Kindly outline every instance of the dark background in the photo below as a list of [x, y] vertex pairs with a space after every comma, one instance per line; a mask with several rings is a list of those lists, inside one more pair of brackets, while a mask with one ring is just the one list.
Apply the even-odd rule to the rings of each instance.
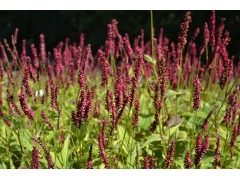
[[[114, 17], [118, 22], [119, 32], [123, 35], [127, 32], [130, 36], [131, 41], [140, 34], [141, 29], [145, 29], [145, 40], [148, 40], [150, 36], [150, 11], [143, 11], [137, 10], [131, 11], [127, 10], [117, 11], [66, 11], [61, 10], [57, 11], [0, 11], [0, 39], [8, 38], [9, 42], [11, 36], [17, 27], [19, 28], [18, 45], [21, 50], [21, 41], [23, 38], [27, 39], [27, 45], [33, 43], [37, 45], [39, 44], [39, 34], [44, 33], [48, 51], [52, 51], [52, 48], [56, 46], [60, 41], [64, 41], [66, 37], [70, 38], [71, 42], [79, 42], [79, 37], [80, 33], [85, 33], [85, 44], [91, 44], [94, 54], [100, 46], [104, 44], [107, 34], [107, 25]], [[164, 35], [172, 41], [176, 42], [178, 32], [186, 11], [153, 11], [154, 19], [155, 34], [158, 38], [160, 26], [164, 28]], [[230, 55], [235, 55], [235, 61], [240, 55], [240, 11], [216, 11], [217, 23], [218, 25], [222, 17], [226, 18], [225, 28], [230, 32], [231, 42], [228, 49]], [[190, 24], [189, 37], [193, 33], [196, 28], [200, 27], [202, 32], [204, 22], [208, 22], [210, 17], [211, 11], [207, 11], [192, 11], [192, 23]], [[202, 40], [202, 35], [197, 39]]]

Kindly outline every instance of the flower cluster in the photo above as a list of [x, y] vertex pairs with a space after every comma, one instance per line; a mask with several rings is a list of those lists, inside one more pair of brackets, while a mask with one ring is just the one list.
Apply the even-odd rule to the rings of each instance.
[[184, 163], [186, 169], [191, 169], [192, 167], [192, 162], [190, 154], [189, 150], [188, 152], [187, 150], [185, 158]]
[[207, 46], [209, 42], [210, 36], [209, 27], [208, 29], [208, 25], [206, 22], [204, 25], [204, 42], [200, 50], [199, 54], [202, 55], [203, 54], [205, 49]]
[[121, 67], [117, 67], [117, 77], [114, 87], [114, 88], [115, 104], [118, 111], [122, 106], [123, 100], [123, 95], [124, 89], [122, 73], [122, 69]]
[[209, 134], [207, 133], [204, 137], [204, 141], [202, 142], [201, 136], [199, 132], [197, 139], [196, 140], [195, 154], [196, 152], [195, 157], [194, 164], [197, 166], [199, 166], [201, 162], [203, 156], [207, 151], [209, 147]]
[[46, 51], [45, 38], [43, 34], [40, 34], [40, 55], [39, 53], [40, 57], [41, 62], [42, 60], [42, 65], [45, 65], [46, 61], [46, 56], [47, 58], [46, 53]]
[[220, 136], [217, 136], [216, 147], [216, 149], [214, 153], [214, 157], [216, 166], [220, 166]]
[[128, 56], [129, 63], [132, 64], [133, 62], [134, 55], [133, 51], [129, 42], [129, 39], [125, 37], [123, 39], [123, 44], [125, 49]]
[[133, 120], [132, 125], [135, 126], [138, 124], [139, 119], [139, 115], [140, 107], [139, 108], [140, 104], [139, 100], [135, 100], [135, 111]]
[[106, 169], [110, 169], [110, 165], [109, 164], [107, 155], [105, 150], [104, 147], [103, 142], [104, 144], [104, 140], [101, 133], [98, 135], [98, 145], [100, 157], [102, 162], [105, 166]]
[[101, 50], [99, 48], [98, 52], [99, 58], [100, 56], [100, 61], [102, 72], [102, 85], [105, 86], [108, 84], [108, 75], [111, 75], [112, 73], [111, 69], [109, 68], [111, 68], [107, 59], [105, 56], [105, 53]]
[[108, 90], [107, 89], [106, 98], [106, 107], [109, 113], [110, 113], [111, 121], [111, 126], [112, 126], [114, 127], [116, 123], [116, 115], [117, 117], [116, 112], [116, 107], [114, 103], [113, 97], [113, 93]]
[[38, 151], [37, 147], [34, 146], [32, 152], [32, 159], [30, 167], [32, 169], [39, 169], [40, 168], [39, 155], [39, 149]]
[[34, 111], [28, 107], [26, 100], [26, 95], [23, 93], [22, 92], [19, 96], [19, 98], [20, 104], [24, 113], [28, 118], [29, 119], [33, 120], [34, 118]]
[[170, 144], [170, 146], [167, 153], [167, 156], [164, 163], [164, 167], [165, 169], [169, 169], [171, 167], [173, 160], [173, 159], [175, 152], [175, 142], [177, 141], [173, 140], [172, 140]]
[[108, 120], [99, 120], [99, 121], [102, 125], [101, 136], [102, 140], [102, 144], [104, 148], [105, 147], [107, 146], [106, 131], [106, 125], [108, 122]]
[[238, 127], [236, 124], [233, 128], [232, 137], [231, 136], [230, 147], [231, 155], [233, 158], [234, 154], [234, 149], [236, 141], [236, 139], [238, 135]]
[[77, 101], [76, 111], [72, 111], [72, 118], [73, 124], [80, 128], [83, 123], [87, 120], [91, 112], [92, 106], [92, 93], [93, 92], [89, 91], [86, 93], [85, 91], [81, 91], [80, 98], [81, 99]]
[[200, 102], [200, 98], [201, 88], [200, 79], [197, 77], [195, 77], [193, 83], [194, 90], [193, 99], [193, 109], [196, 110], [201, 106]]
[[0, 57], [0, 79], [2, 80], [4, 76], [4, 71], [2, 59]]
[[33, 58], [33, 64], [35, 69], [38, 69], [39, 67], [39, 63], [38, 58], [37, 49], [36, 49], [34, 44], [31, 45], [31, 50]]
[[87, 164], [87, 169], [93, 169], [92, 158], [92, 145], [90, 145], [89, 154]]
[[133, 75], [131, 82], [132, 80], [132, 85], [130, 94], [129, 98], [130, 96], [130, 108], [132, 107], [136, 93], [137, 87], [138, 87], [138, 83], [140, 76], [141, 70], [143, 59], [142, 51], [140, 47], [136, 47], [136, 52], [137, 60], [135, 66], [134, 73], [134, 77]]
[[229, 95], [226, 111], [225, 113], [223, 122], [227, 125], [225, 126], [229, 126], [229, 122], [230, 123], [234, 125], [236, 121], [236, 119], [240, 105], [238, 101], [237, 92], [238, 91], [237, 88], [236, 88], [233, 93]]
[[23, 91], [23, 87], [24, 87], [28, 96], [32, 97], [32, 93], [28, 80], [29, 82], [29, 71], [27, 67], [26, 67], [24, 71], [24, 75], [22, 81], [22, 93]]
[[209, 25], [210, 37], [209, 42], [211, 46], [214, 46], [215, 44], [215, 36], [216, 22], [216, 12], [213, 10], [211, 15]]
[[57, 97], [59, 92], [59, 88], [57, 85], [56, 87], [52, 84], [50, 85], [51, 93], [51, 106], [52, 108], [58, 110], [56, 111], [60, 112], [60, 108], [57, 101]]
[[166, 91], [167, 82], [168, 78], [168, 71], [165, 66], [165, 59], [161, 52], [161, 48], [158, 48], [158, 59], [157, 63], [158, 71], [158, 79], [157, 83], [155, 83], [153, 88], [154, 92], [154, 97], [153, 101], [156, 112], [154, 118], [154, 120], [151, 125], [151, 132], [154, 132], [159, 121], [159, 115], [162, 108], [162, 104]]
[[180, 43], [181, 47], [181, 49], [185, 49], [184, 48], [187, 42], [187, 33], [189, 28], [189, 24], [191, 21], [191, 13], [189, 12], [187, 12], [185, 16], [184, 21], [181, 25], [181, 27], [180, 25], [181, 31], [178, 37], [178, 42]]
[[106, 57], [108, 58], [111, 56], [109, 55], [114, 55], [115, 47], [113, 35], [114, 34], [113, 29], [113, 28], [112, 24], [108, 24], [107, 26], [108, 30], [107, 34], [108, 36], [106, 43]]
[[50, 152], [47, 148], [42, 142], [41, 140], [35, 138], [31, 138], [31, 140], [36, 142], [41, 146], [44, 151], [46, 158], [46, 159], [48, 163], [48, 168], [51, 169], [55, 169], [55, 165], [52, 160], [50, 153]]

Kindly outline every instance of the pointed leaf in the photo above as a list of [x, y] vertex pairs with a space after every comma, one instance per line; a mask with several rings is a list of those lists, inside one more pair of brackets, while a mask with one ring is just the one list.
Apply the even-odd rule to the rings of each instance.
[[30, 131], [27, 129], [20, 129], [19, 132], [19, 136], [22, 146], [26, 148], [27, 150], [32, 151], [33, 147], [32, 143], [31, 143], [29, 135], [30, 135]]
[[69, 134], [64, 142], [63, 148], [61, 152], [62, 157], [64, 166], [66, 169], [67, 165], [67, 161], [69, 154], [69, 148], [70, 138], [70, 134]]
[[160, 135], [158, 134], [152, 134], [148, 139], [141, 147], [142, 148], [143, 148], [148, 145], [152, 143], [153, 142], [158, 141], [167, 140], [166, 137], [160, 137]]

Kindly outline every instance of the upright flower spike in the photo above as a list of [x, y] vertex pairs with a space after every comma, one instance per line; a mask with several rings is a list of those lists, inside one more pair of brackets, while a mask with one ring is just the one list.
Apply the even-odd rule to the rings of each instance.
[[1, 57], [0, 60], [0, 78], [2, 82], [4, 75], [4, 70], [3, 66], [2, 62], [3, 64]]
[[178, 42], [180, 43], [181, 49], [182, 50], [183, 50], [187, 42], [187, 35], [188, 37], [187, 33], [189, 28], [189, 24], [192, 20], [191, 19], [191, 13], [188, 11], [185, 15], [184, 21], [181, 25], [181, 27], [180, 25], [181, 31], [178, 37]]
[[236, 124], [233, 128], [232, 137], [231, 136], [230, 147], [231, 155], [233, 158], [234, 154], [234, 148], [236, 143], [236, 139], [238, 135], [238, 127]]
[[111, 122], [110, 123], [113, 128], [116, 124], [117, 113], [116, 115], [117, 110], [116, 107], [114, 103], [113, 97], [113, 93], [108, 90], [107, 89], [106, 98], [106, 109], [107, 109], [109, 113], [111, 118]]
[[198, 141], [198, 139], [200, 135], [199, 133], [196, 144], [196, 151], [194, 163], [197, 166], [199, 166], [201, 162], [203, 156], [207, 151], [209, 147], [209, 135], [208, 133], [204, 136], [204, 140], [202, 144], [201, 145], [201, 149], [200, 146], [200, 141]]
[[6, 63], [7, 61], [8, 63], [8, 58], [6, 53], [4, 45], [1, 43], [1, 40], [0, 43], [1, 54], [2, 56], [1, 55], [2, 62]]
[[149, 162], [148, 157], [144, 157], [144, 159], [143, 166], [144, 164], [143, 169], [149, 169]]
[[29, 97], [32, 97], [32, 91], [29, 84], [29, 69], [26, 67], [24, 71], [24, 75], [22, 81], [22, 91], [24, 86], [24, 89], [25, 87], [26, 92]]
[[22, 46], [21, 61], [21, 65], [22, 69], [25, 69], [26, 67], [26, 41], [24, 38], [22, 41]]
[[32, 152], [32, 158], [30, 168], [33, 169], [39, 169], [40, 168], [39, 153], [39, 149], [38, 151], [37, 147], [34, 146]]
[[102, 140], [102, 144], [104, 148], [107, 146], [107, 142], [106, 129], [106, 125], [108, 122], [108, 120], [102, 120], [98, 121], [102, 124], [101, 136]]
[[211, 46], [214, 46], [215, 44], [215, 38], [216, 24], [216, 14], [214, 10], [213, 10], [211, 15], [209, 24], [210, 36], [209, 42]]
[[199, 54], [202, 55], [203, 55], [204, 52], [206, 47], [207, 47], [207, 46], [209, 42], [210, 36], [209, 27], [208, 29], [208, 25], [205, 21], [204, 28], [204, 42], [200, 49]]
[[173, 140], [172, 140], [170, 144], [170, 146], [167, 153], [167, 156], [164, 163], [164, 167], [165, 169], [169, 169], [171, 167], [173, 160], [173, 159], [175, 152], [175, 142], [177, 141]]
[[152, 133], [156, 130], [158, 122], [159, 122], [159, 118], [157, 113], [155, 113], [154, 117], [154, 121], [152, 122], [150, 132]]
[[139, 108], [140, 104], [139, 100], [135, 100], [135, 109], [134, 116], [133, 120], [132, 125], [135, 126], [138, 124], [139, 119], [139, 115], [140, 107]]
[[72, 111], [71, 115], [74, 126], [75, 124], [79, 129], [83, 123], [87, 120], [91, 112], [92, 106], [92, 93], [93, 92], [89, 91], [86, 93], [85, 91], [81, 91], [80, 98], [81, 99], [77, 101], [76, 110], [77, 111]]
[[110, 167], [106, 151], [105, 151], [103, 143], [103, 138], [101, 132], [98, 136], [98, 145], [100, 157], [102, 162], [105, 166], [106, 169], [110, 169]]
[[117, 109], [118, 111], [121, 107], [123, 102], [123, 86], [122, 73], [122, 69], [121, 67], [117, 67], [117, 77], [116, 81], [114, 85], [114, 89], [115, 103]]
[[19, 98], [20, 104], [24, 113], [28, 118], [28, 119], [33, 120], [34, 118], [34, 111], [28, 107], [26, 100], [26, 95], [23, 93], [22, 92], [19, 96]]
[[202, 140], [201, 135], [199, 132], [198, 135], [196, 139], [195, 152], [196, 155], [200, 153], [201, 152], [202, 144]]
[[42, 60], [42, 65], [45, 65], [46, 61], [46, 56], [47, 58], [46, 52], [45, 37], [43, 34], [40, 34], [39, 38], [40, 36], [40, 55], [39, 53], [40, 57], [41, 62]]
[[88, 159], [87, 164], [87, 169], [93, 169], [92, 158], [92, 143], [90, 146]]
[[149, 169], [154, 169], [154, 162], [155, 164], [154, 160], [155, 162], [154, 156], [150, 156], [149, 159]]
[[86, 76], [82, 70], [83, 69], [79, 68], [78, 73], [78, 83], [81, 89], [82, 90], [83, 90], [87, 87], [86, 80]]
[[19, 29], [17, 28], [16, 27], [12, 40], [12, 44], [15, 45], [17, 44], [17, 40], [18, 34]]
[[35, 138], [31, 138], [31, 140], [36, 142], [41, 146], [44, 151], [46, 159], [48, 164], [48, 168], [51, 169], [55, 169], [55, 165], [52, 160], [50, 153], [50, 152], [47, 148], [42, 142], [41, 140]]
[[114, 39], [113, 37], [114, 33], [113, 30], [113, 26], [112, 24], [108, 24], [107, 27], [108, 31], [107, 32], [108, 37], [106, 43], [106, 57], [108, 58], [111, 56], [109, 55], [114, 55], [115, 49]]
[[195, 77], [193, 83], [194, 90], [193, 99], [193, 109], [196, 110], [199, 108], [200, 108], [201, 105], [200, 100], [201, 87], [200, 80], [198, 77]]
[[185, 158], [184, 163], [186, 169], [191, 169], [192, 167], [192, 162], [190, 154], [189, 150], [188, 152], [187, 150]]
[[214, 153], [214, 157], [216, 166], [220, 166], [220, 136], [217, 136], [216, 147], [216, 149]]
[[36, 49], [34, 44], [31, 45], [31, 50], [33, 58], [33, 65], [35, 69], [38, 69], [39, 67], [39, 63], [38, 58], [37, 49]]
[[100, 56], [100, 61], [102, 73], [102, 85], [105, 86], [108, 84], [108, 76], [110, 69], [109, 64], [106, 57], [105, 58], [105, 53], [101, 50], [99, 48], [98, 52], [99, 58]]
[[136, 50], [137, 60], [135, 66], [134, 73], [134, 77], [133, 75], [131, 82], [132, 80], [132, 85], [130, 94], [129, 98], [130, 96], [130, 109], [132, 106], [136, 95], [136, 91], [137, 89], [140, 76], [143, 59], [143, 56], [142, 51], [140, 47], [137, 47]]
[[123, 40], [123, 44], [125, 49], [128, 56], [128, 60], [131, 65], [133, 62], [134, 54], [130, 44], [128, 38], [124, 37]]

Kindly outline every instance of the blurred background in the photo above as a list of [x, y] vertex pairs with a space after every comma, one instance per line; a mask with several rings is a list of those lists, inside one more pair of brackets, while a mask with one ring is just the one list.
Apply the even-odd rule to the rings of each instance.
[[[33, 43], [37, 46], [39, 43], [39, 34], [44, 33], [48, 51], [52, 52], [52, 50], [60, 41], [64, 41], [68, 36], [71, 42], [79, 42], [79, 37], [80, 33], [85, 33], [85, 44], [92, 44], [93, 53], [95, 53], [100, 46], [104, 44], [107, 36], [107, 24], [111, 22], [111, 20], [115, 18], [118, 22], [119, 32], [123, 35], [127, 32], [130, 36], [131, 43], [140, 33], [141, 29], [144, 29], [145, 33], [145, 40], [149, 40], [150, 36], [150, 11], [143, 11], [137, 10], [131, 11], [127, 10], [117, 11], [104, 11], [100, 10], [96, 11], [68, 11], [64, 10], [44, 11], [34, 11], [30, 10], [26, 11], [0, 11], [0, 38], [1, 40], [5, 38], [9, 40], [17, 27], [19, 28], [18, 45], [21, 49], [21, 39], [27, 39], [27, 46]], [[160, 27], [164, 28], [164, 35], [172, 41], [177, 42], [177, 35], [184, 17], [186, 11], [178, 11], [153, 11], [155, 34], [158, 38]], [[235, 62], [240, 55], [240, 11], [216, 11], [217, 23], [218, 25], [222, 17], [226, 18], [225, 28], [230, 32], [231, 41], [228, 48], [230, 56], [235, 54]], [[196, 28], [200, 27], [202, 32], [204, 23], [209, 21], [211, 11], [207, 11], [192, 11], [192, 22], [190, 25], [189, 38]], [[202, 33], [199, 39], [202, 41]]]

